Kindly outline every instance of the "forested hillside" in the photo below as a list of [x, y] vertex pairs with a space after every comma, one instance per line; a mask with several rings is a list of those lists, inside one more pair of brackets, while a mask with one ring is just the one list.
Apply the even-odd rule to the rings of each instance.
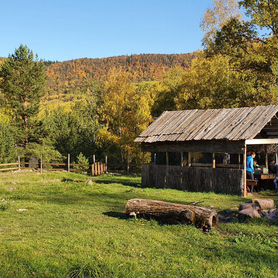
[[103, 81], [107, 79], [107, 73], [114, 68], [131, 73], [132, 77], [132, 81], [136, 82], [156, 80], [161, 80], [167, 71], [175, 66], [179, 66], [183, 68], [188, 68], [190, 65], [193, 58], [196, 57], [196, 53], [190, 54], [146, 54], [103, 58], [95, 59], [85, 58], [62, 62], [47, 63], [47, 73], [50, 99], [57, 98], [57, 94], [60, 101], [67, 95], [71, 93], [76, 94], [84, 92], [93, 81]]

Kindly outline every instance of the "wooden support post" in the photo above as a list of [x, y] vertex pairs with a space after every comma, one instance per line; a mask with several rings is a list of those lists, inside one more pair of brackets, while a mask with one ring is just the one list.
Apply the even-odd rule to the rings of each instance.
[[92, 162], [91, 169], [91, 175], [94, 176], [94, 164]]
[[42, 175], [43, 169], [43, 161], [42, 156], [41, 154], [40, 163], [40, 172]]
[[157, 163], [157, 153], [155, 151], [154, 156], [153, 164], [156, 165]]
[[215, 153], [212, 153], [212, 168], [214, 168], [215, 170], [216, 166]]
[[18, 156], [18, 170], [21, 170], [21, 165], [20, 156]]
[[243, 187], [244, 185], [243, 192], [243, 197], [246, 197], [247, 195], [247, 190], [246, 185], [247, 181], [246, 174], [247, 158], [247, 149], [246, 144], [244, 148], [243, 164], [243, 171], [244, 169], [243, 178]]
[[241, 154], [238, 154], [238, 169], [242, 168], [241, 167]]
[[99, 162], [95, 163], [97, 164], [97, 175], [100, 175], [100, 163]]
[[188, 152], [188, 166], [191, 167], [191, 154], [192, 153]]
[[70, 172], [70, 154], [68, 154], [67, 167], [67, 171]]
[[96, 168], [95, 165], [96, 167], [95, 162], [96, 164], [95, 154], [93, 156], [92, 172], [93, 177], [95, 174], [96, 176]]
[[268, 152], [267, 154], [268, 149], [266, 145], [265, 148], [265, 166], [268, 170]]
[[183, 173], [182, 169], [184, 165], [183, 166], [184, 162], [183, 164], [184, 159], [183, 152], [180, 152], [180, 160], [181, 158], [180, 167], [181, 165], [180, 172], [180, 185], [182, 185], [183, 180], [182, 175], [183, 177], [182, 173]]
[[108, 158], [106, 154], [105, 157], [105, 173], [108, 173]]
[[164, 182], [165, 180], [164, 185], [165, 187], [167, 185], [167, 181], [169, 169], [169, 154], [170, 153], [166, 152], [166, 170], [165, 177]]

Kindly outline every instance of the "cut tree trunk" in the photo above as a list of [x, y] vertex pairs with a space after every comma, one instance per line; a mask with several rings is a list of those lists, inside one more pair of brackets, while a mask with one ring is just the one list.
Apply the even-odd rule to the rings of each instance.
[[259, 209], [266, 210], [275, 208], [275, 204], [273, 199], [255, 199], [254, 202], [254, 204], [258, 205], [261, 208]]
[[204, 229], [210, 229], [218, 223], [218, 217], [216, 211], [208, 208], [191, 205], [185, 205], [154, 200], [140, 199], [132, 199], [127, 202], [126, 207], [126, 214], [131, 216], [135, 216], [146, 218], [151, 218], [155, 219], [164, 223], [177, 224], [191, 224], [195, 225]]

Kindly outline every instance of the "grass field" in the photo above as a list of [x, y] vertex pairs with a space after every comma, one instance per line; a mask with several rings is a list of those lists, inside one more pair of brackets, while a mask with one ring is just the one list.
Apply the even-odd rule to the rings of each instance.
[[88, 177], [76, 174], [60, 173], [8, 173], [0, 175], [0, 277], [134, 277], [266, 277], [277, 277], [278, 256], [277, 251], [277, 226], [269, 225], [266, 221], [260, 220], [243, 223], [234, 223], [220, 224], [219, 227], [206, 234], [192, 226], [172, 225], [160, 225], [154, 221], [127, 219], [123, 217], [124, 206], [128, 199], [137, 197], [148, 198], [184, 203], [203, 201], [202, 206], [212, 206], [220, 211], [237, 207], [244, 200], [240, 197], [214, 194], [190, 193], [173, 190], [140, 189], [140, 178], [104, 176], [96, 179], [93, 185], [85, 184]]

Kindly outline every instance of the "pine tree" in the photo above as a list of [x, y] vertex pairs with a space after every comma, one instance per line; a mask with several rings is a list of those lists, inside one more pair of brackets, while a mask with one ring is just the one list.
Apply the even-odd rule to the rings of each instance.
[[43, 62], [39, 61], [36, 55], [26, 46], [21, 45], [15, 51], [3, 64], [0, 71], [0, 89], [4, 97], [4, 105], [9, 108], [12, 114], [15, 124], [19, 129], [19, 144], [26, 148], [27, 145], [31, 136], [32, 124], [32, 117], [38, 113], [39, 109], [40, 100], [44, 93], [46, 81], [46, 74]]

